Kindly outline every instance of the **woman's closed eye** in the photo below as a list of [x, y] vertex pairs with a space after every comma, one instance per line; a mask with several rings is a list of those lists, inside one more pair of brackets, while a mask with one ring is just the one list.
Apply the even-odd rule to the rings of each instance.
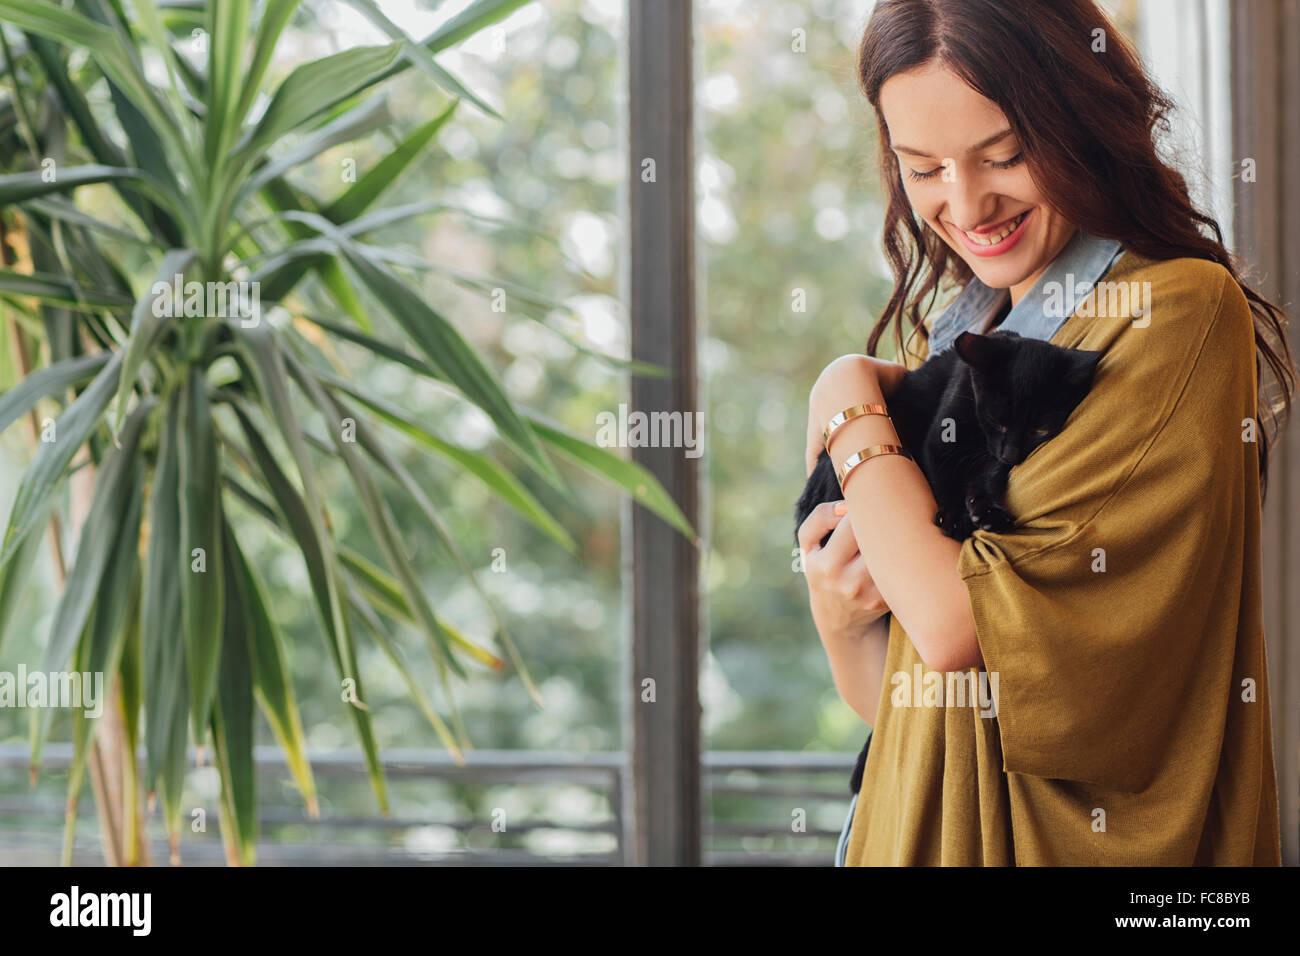
[[[942, 172], [945, 166], [939, 166], [932, 170], [921, 172], [909, 169], [909, 177], [914, 181], [923, 181], [932, 179]], [[1025, 159], [1022, 151], [1006, 161], [995, 161], [990, 163], [995, 169], [1009, 169], [1020, 164]]]

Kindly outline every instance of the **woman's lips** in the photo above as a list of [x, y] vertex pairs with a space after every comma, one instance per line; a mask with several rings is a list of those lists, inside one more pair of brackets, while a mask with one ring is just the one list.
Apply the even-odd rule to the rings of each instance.
[[[1022, 218], [1019, 224], [1014, 230], [999, 241], [990, 245], [982, 244], [974, 240], [964, 231], [954, 226], [952, 229], [959, 237], [968, 250], [973, 254], [980, 257], [992, 257], [1004, 254], [1016, 246], [1025, 233], [1032, 216], [1033, 208], [1021, 214]], [[1001, 225], [990, 231], [995, 234], [997, 229], [1006, 228]], [[1013, 217], [1008, 222], [1013, 221], [1018, 217]]]

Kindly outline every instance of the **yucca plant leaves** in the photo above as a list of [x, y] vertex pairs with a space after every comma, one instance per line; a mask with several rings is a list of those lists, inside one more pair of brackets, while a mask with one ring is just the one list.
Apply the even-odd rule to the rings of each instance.
[[65, 474], [68, 464], [98, 423], [114, 391], [121, 362], [121, 355], [114, 355], [77, 399], [53, 422], [53, 440], [42, 441], [31, 464], [21, 479], [11, 512], [0, 555], [0, 571], [10, 561], [23, 539], [45, 520], [51, 504], [51, 496]]
[[88, 184], [143, 178], [140, 170], [128, 168], [117, 168], [92, 164], [55, 169], [52, 177], [48, 178], [44, 171], [20, 173], [0, 176], [0, 205], [17, 203], [42, 196], [66, 191]]
[[151, 785], [161, 769], [168, 733], [168, 725], [178, 691], [185, 679], [182, 642], [177, 640], [181, 625], [180, 575], [176, 566], [180, 550], [178, 434], [180, 396], [174, 392], [168, 402], [160, 435], [149, 505], [149, 538], [143, 586], [141, 638], [145, 686], [153, 691], [146, 697], [146, 779]]
[[[418, 43], [398, 29], [371, 0], [355, 2], [395, 43], [352, 49], [296, 65], [278, 85], [268, 85], [278, 42], [299, 0], [195, 0], [179, 12], [172, 0], [0, 0], [0, 19], [25, 40], [6, 51], [6, 73], [21, 100], [0, 98], [0, 136], [23, 136], [89, 162], [38, 170], [25, 148], [0, 157], [0, 206], [15, 206], [29, 257], [0, 272], [0, 303], [46, 365], [15, 382], [18, 364], [0, 348], [0, 376], [15, 384], [0, 396], [0, 431], [50, 398], [64, 409], [48, 422], [19, 486], [0, 547], [0, 643], [14, 615], [62, 482], [73, 469], [94, 475], [94, 492], [44, 651], [51, 670], [68, 665], [117, 678], [126, 739], [111, 738], [123, 756], [145, 741], [143, 772], [128, 758], [123, 766], [123, 862], [140, 863], [142, 842], [133, 805], [141, 788], [160, 795], [174, 862], [179, 852], [189, 742], [204, 747], [209, 732], [222, 790], [218, 810], [230, 862], [254, 863], [257, 828], [253, 713], [263, 711], [311, 815], [319, 808], [282, 635], [254, 564], [241, 547], [238, 522], [254, 514], [270, 522], [303, 558], [320, 632], [343, 687], [379, 808], [388, 813], [388, 793], [356, 642], [366, 633], [397, 668], [414, 703], [458, 760], [465, 740], [452, 675], [466, 676], [462, 656], [499, 672], [509, 658], [529, 693], [541, 701], [517, 650], [438, 510], [445, 506], [424, 475], [390, 449], [383, 423], [475, 479], [557, 545], [574, 549], [571, 536], [519, 476], [492, 457], [445, 440], [418, 418], [338, 374], [331, 341], [347, 341], [439, 384], [453, 401], [480, 407], [527, 468], [566, 495], [548, 450], [555, 450], [672, 520], [681, 516], [648, 472], [516, 409], [486, 362], [398, 269], [439, 269], [411, 251], [377, 245], [381, 230], [418, 214], [456, 208], [441, 202], [375, 209], [384, 191], [423, 158], [462, 100], [498, 115], [436, 62], [435, 55], [523, 6], [526, 0], [477, 0]], [[336, 197], [318, 197], [287, 178], [297, 167], [392, 122], [374, 87], [413, 64], [456, 98], [402, 137]], [[155, 282], [260, 280], [263, 315], [278, 305], [301, 317], [300, 303], [287, 297], [313, 271], [340, 321], [246, 327], [236, 318], [179, 321], [153, 312]], [[502, 653], [471, 640], [438, 612], [442, 595], [426, 593], [409, 529], [399, 527], [387, 494], [410, 500], [491, 614]], [[341, 465], [379, 556], [378, 565], [337, 541], [317, 470]], [[76, 715], [64, 852], [69, 857], [90, 744], [110, 726]], [[492, 278], [440, 270], [465, 286], [506, 288], [528, 314], [553, 309], [550, 297]], [[408, 626], [428, 645], [442, 686], [438, 699], [407, 664]], [[79, 186], [101, 183], [116, 192], [144, 229], [87, 205]], [[390, 313], [404, 340], [387, 344], [372, 331], [373, 300]], [[207, 56], [190, 59], [184, 40], [192, 27], [201, 25], [210, 44]], [[33, 725], [32, 756], [38, 762], [49, 725]], [[341, 438], [343, 418], [355, 420], [357, 442]]]
[[423, 46], [416, 43], [399, 27], [386, 17], [373, 0], [347, 0], [350, 4], [391, 39], [401, 43], [403, 53], [412, 63], [434, 79], [436, 83], [457, 97], [466, 99], [493, 118], [502, 119], [499, 113], [464, 87], [459, 81], [436, 62], [432, 54]]
[[[534, 412], [524, 411], [522, 415], [538, 438], [589, 472], [633, 496], [638, 502], [697, 544], [696, 534], [672, 498], [650, 472], [635, 462], [576, 436]], [[398, 363], [434, 381], [447, 383], [446, 377], [427, 363], [394, 345], [321, 318], [311, 317], [309, 321], [339, 337], [363, 346], [378, 356]], [[388, 403], [329, 373], [320, 373], [330, 385], [345, 390], [392, 424], [426, 444], [428, 438], [439, 439], [428, 433], [418, 436], [399, 423], [405, 416]]]
[[278, 742], [285, 753], [287, 766], [303, 797], [310, 816], [317, 817], [319, 812], [315, 783], [307, 755], [306, 741], [285, 655], [285, 641], [267, 607], [264, 589], [252, 565], [247, 560], [232, 532], [227, 537], [228, 580], [236, 587], [244, 610], [253, 688], [258, 702]]
[[119, 308], [130, 304], [130, 300], [124, 296], [104, 292], [72, 283], [65, 278], [57, 275], [44, 273], [20, 273], [0, 268], [0, 294], [9, 295], [30, 296], [44, 303], [53, 303], [71, 307], [95, 309], [108, 308]]
[[171, 841], [173, 861], [178, 859], [182, 792], [186, 766], [187, 727], [190, 708], [185, 657], [186, 641], [178, 639], [182, 628], [180, 552], [181, 544], [181, 518], [178, 497], [180, 482], [180, 393], [171, 393], [159, 442], [149, 513], [150, 532], [142, 604], [141, 631], [141, 655], [143, 663], [146, 760], [145, 785], [162, 793], [163, 817]]
[[[75, 673], [102, 675], [104, 680], [100, 702], [103, 711], [98, 718], [89, 717], [81, 710], [74, 710], [73, 754], [69, 765], [67, 794], [68, 828], [65, 838], [65, 864], [70, 861], [77, 806], [84, 781], [87, 756], [101, 717], [110, 715], [112, 678], [123, 668], [123, 656], [138, 620], [139, 582], [138, 540], [143, 500], [143, 466], [136, 460], [137, 477], [122, 515], [112, 553], [99, 586], [92, 618], [76, 651]], [[134, 761], [123, 761], [123, 773], [135, 777]], [[38, 749], [34, 747], [34, 762], [39, 759]]]
[[117, 412], [114, 422], [114, 433], [119, 429], [126, 413], [127, 399], [134, 387], [139, 370], [155, 341], [158, 334], [169, 318], [166, 314], [158, 315], [154, 308], [156, 299], [153, 290], [155, 284], [161, 282], [171, 287], [175, 276], [184, 274], [197, 258], [197, 252], [187, 249], [169, 251], [163, 258], [154, 281], [147, 292], [139, 298], [133, 311], [130, 338], [125, 354], [117, 395]]
[[249, 645], [253, 624], [249, 597], [243, 592], [241, 572], [233, 557], [234, 537], [227, 523], [222, 520], [222, 547], [223, 575], [228, 583], [228, 599], [220, 645], [220, 663], [216, 697], [211, 717], [216, 765], [221, 779], [222, 835], [227, 847], [228, 861], [248, 866], [254, 864], [257, 831], [256, 790], [254, 758], [254, 671]]
[[[478, 0], [441, 25], [419, 44], [433, 55], [456, 44], [485, 28], [505, 18], [532, 0]], [[410, 60], [404, 60], [374, 78], [370, 84], [381, 82], [399, 73], [409, 65]]]
[[[42, 668], [48, 673], [65, 671], [89, 622], [92, 604], [102, 593], [102, 583], [112, 570], [110, 561], [115, 554], [120, 558], [119, 538], [124, 530], [132, 543], [138, 539], [138, 528], [124, 524], [133, 515], [138, 527], [142, 474], [137, 455], [140, 434], [154, 403], [141, 403], [130, 417], [120, 436], [120, 444], [108, 451], [101, 465], [88, 515], [82, 527], [75, 558], [53, 618]], [[51, 713], [49, 708], [34, 711], [31, 753], [33, 766], [39, 766], [40, 756]], [[110, 601], [121, 595], [106, 595]], [[109, 614], [109, 609], [103, 608], [100, 613]]]
[[[417, 157], [421, 155], [438, 130], [449, 120], [459, 101], [453, 101], [442, 113], [410, 134], [407, 138], [353, 184], [324, 211], [324, 216], [337, 224], [359, 217], [387, 189], [394, 184]], [[337, 301], [339, 297], [339, 281], [343, 274], [334, 258], [323, 256], [313, 260], [296, 260], [288, 263], [263, 284], [269, 298], [280, 298], [288, 294], [308, 271], [316, 267]], [[362, 328], [369, 330], [370, 324], [363, 311], [349, 303], [340, 302]], [[277, 209], [289, 208], [280, 191]]]
[[246, 74], [238, 102], [233, 114], [235, 121], [243, 123], [260, 89], [279, 37], [298, 5], [299, 0], [267, 0], [256, 33], [253, 53]]
[[421, 712], [459, 762], [463, 762], [462, 755], [451, 731], [432, 705], [408, 663], [382, 623], [354, 588], [349, 588], [349, 600], [353, 609], [368, 627], [372, 637], [402, 676], [410, 694]]
[[[327, 647], [340, 680], [353, 680], [362, 704], [365, 699], [350, 628], [340, 597], [340, 581], [323, 527], [312, 514], [312, 509], [287, 478], [262, 438], [257, 427], [238, 404], [232, 404], [253, 457], [285, 523], [303, 556]], [[371, 782], [382, 810], [387, 813], [387, 787], [368, 711], [361, 707], [349, 706], [348, 711], [357, 727]], [[297, 446], [302, 457], [298, 460], [307, 464], [308, 475], [304, 477], [304, 487], [312, 487], [304, 442], [291, 412], [286, 394], [272, 405], [285, 409], [288, 420], [276, 419], [290, 446]], [[270, 364], [263, 374], [284, 366]]]
[[621, 489], [630, 493], [637, 502], [651, 511], [673, 527], [698, 546], [700, 542], [689, 522], [673, 500], [653, 476], [641, 466], [606, 449], [592, 444], [542, 420], [539, 416], [531, 415], [530, 425], [539, 437], [558, 451], [591, 472], [604, 478]]
[[236, 147], [241, 159], [255, 154], [296, 128], [367, 85], [370, 79], [380, 74], [397, 59], [401, 50], [400, 42], [384, 46], [356, 47], [300, 65], [285, 80], [276, 91], [259, 121]]
[[286, 353], [284, 357], [290, 372], [321, 413], [339, 456], [345, 464], [358, 494], [358, 502], [367, 518], [370, 531], [390, 568], [401, 583], [407, 600], [414, 610], [437, 661], [448, 666], [461, 677], [466, 676], [463, 668], [451, 653], [449, 642], [424, 594], [389, 507], [380, 494], [372, 476], [362, 460], [354, 443], [342, 440], [341, 429], [344, 416], [332, 399], [293, 355]]
[[438, 437], [417, 421], [390, 403], [361, 389], [342, 378], [329, 373], [316, 373], [332, 387], [344, 392], [361, 402], [387, 424], [464, 469], [515, 511], [568, 551], [576, 552], [577, 544], [563, 527], [516, 477], [491, 459]]
[[[379, 611], [389, 618], [413, 625], [417, 624], [416, 618], [402, 594], [400, 586], [391, 576], [360, 554], [340, 545], [338, 552], [341, 564], [371, 607]], [[499, 671], [505, 667], [502, 659], [488, 649], [473, 641], [461, 631], [445, 620], [440, 618], [440, 625], [449, 636], [453, 644], [492, 670]]]
[[191, 711], [196, 742], [201, 744], [208, 724], [217, 678], [225, 605], [221, 498], [219, 451], [204, 377], [199, 370], [192, 370], [180, 396], [178, 462], [180, 506], [180, 547], [177, 557], [181, 580], [182, 631], [187, 640], [186, 653]]
[[383, 192], [399, 180], [402, 175], [425, 150], [434, 137], [453, 115], [459, 103], [455, 99], [430, 121], [418, 127], [328, 206], [323, 214], [334, 223], [344, 223], [359, 217], [374, 203]]
[[423, 298], [386, 267], [367, 258], [347, 236], [321, 216], [303, 213], [286, 213], [287, 217], [306, 223], [337, 243], [347, 262], [378, 300], [424, 353], [427, 359], [494, 421], [504, 437], [512, 443], [542, 471], [554, 474], [554, 469], [497, 381], [476, 353], [450, 323], [425, 302]]
[[249, 0], [223, 0], [207, 5], [208, 34], [210, 38], [204, 139], [208, 162], [211, 167], [220, 169], [227, 148], [242, 118], [237, 109], [240, 99], [239, 87], [243, 69], [242, 48], [246, 41], [250, 9]]
[[[58, 54], [59, 46], [46, 37], [31, 34], [32, 49], [39, 59], [47, 77], [56, 90], [64, 111], [77, 128], [88, 150], [99, 164], [111, 167], [129, 166], [127, 159], [101, 128], [83, 92], [77, 87]], [[127, 206], [136, 213], [159, 241], [169, 246], [180, 242], [180, 229], [170, 213], [147, 198], [127, 181], [115, 180], [111, 183]], [[137, 156], [137, 165], [150, 173], [176, 194], [174, 176], [166, 162], [160, 143], [153, 152], [145, 148], [146, 144], [133, 137], [127, 137]], [[115, 85], [111, 85], [116, 103], [122, 100], [122, 95]], [[133, 115], [139, 118], [139, 113], [132, 108]], [[140, 126], [147, 128], [141, 119]]]
[[169, 115], [136, 64], [128, 54], [114, 31], [80, 14], [45, 0], [0, 0], [0, 20], [59, 42], [79, 46], [88, 50], [108, 76], [148, 119], [151, 126], [168, 141], [178, 157], [189, 158], [179, 131], [177, 118]]
[[[124, 729], [124, 744], [131, 757], [123, 760], [122, 803], [123, 808], [136, 808], [140, 802], [141, 782], [138, 762], [135, 758], [136, 741], [140, 740], [140, 721], [144, 698], [144, 674], [141, 643], [142, 568], [136, 575], [127, 621], [123, 629], [123, 646], [117, 674]], [[143, 844], [141, 823], [137, 813], [129, 812], [123, 814], [123, 864], [129, 866], [141, 865], [142, 860], [139, 854]], [[106, 672], [106, 681], [112, 676]]]
[[236, 200], [237, 205], [245, 197], [296, 166], [313, 159], [331, 147], [357, 139], [366, 134], [391, 124], [392, 118], [384, 98], [373, 97], [309, 134], [298, 143], [258, 169], [241, 188]]
[[28, 534], [22, 540], [12, 558], [6, 565], [0, 566], [0, 650], [2, 650], [20, 604], [20, 598], [33, 569], [40, 549], [40, 535]]
[[0, 395], [0, 434], [41, 399], [87, 381], [103, 368], [113, 353], [104, 351], [64, 360], [34, 371], [8, 391]]

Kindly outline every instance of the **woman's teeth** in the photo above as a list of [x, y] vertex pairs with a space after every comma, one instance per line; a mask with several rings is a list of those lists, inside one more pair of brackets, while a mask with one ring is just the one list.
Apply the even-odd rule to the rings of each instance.
[[968, 238], [975, 244], [987, 246], [995, 245], [1015, 231], [1028, 213], [1027, 211], [1007, 223], [1000, 231], [995, 233], [979, 234], [963, 231]]

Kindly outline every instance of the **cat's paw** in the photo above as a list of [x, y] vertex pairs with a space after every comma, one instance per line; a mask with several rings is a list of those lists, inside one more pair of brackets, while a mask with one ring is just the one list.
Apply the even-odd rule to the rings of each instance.
[[940, 528], [944, 534], [952, 539], [960, 541], [969, 536], [973, 529], [968, 516], [960, 511], [955, 510], [950, 512], [941, 507], [937, 511], [934, 517], [934, 524]]
[[1014, 522], [1014, 517], [998, 503], [986, 497], [975, 495], [969, 495], [966, 500], [968, 514], [973, 527], [996, 533], [1002, 533], [1012, 529]]

